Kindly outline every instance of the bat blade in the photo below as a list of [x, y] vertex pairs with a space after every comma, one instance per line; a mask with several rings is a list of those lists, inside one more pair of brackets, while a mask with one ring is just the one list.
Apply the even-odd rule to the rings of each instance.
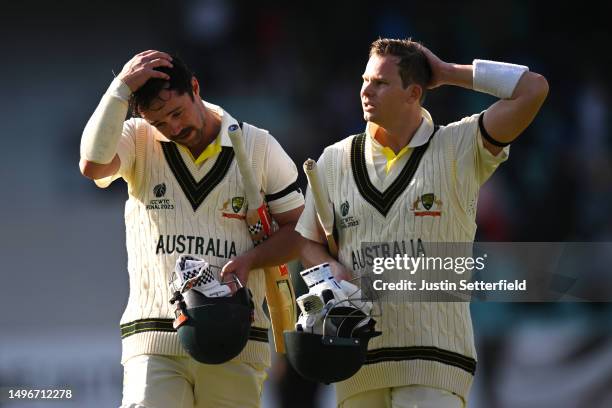
[[263, 199], [260, 188], [256, 181], [251, 162], [248, 157], [244, 143], [242, 132], [238, 125], [231, 125], [228, 129], [228, 135], [232, 143], [238, 167], [243, 180], [243, 184], [245, 191], [246, 198], [250, 208], [257, 208], [261, 207], [263, 203]]
[[[262, 243], [277, 230], [278, 226], [269, 213], [260, 188], [256, 181], [251, 162], [248, 158], [244, 144], [242, 132], [238, 125], [231, 125], [228, 129], [228, 134], [233, 146], [238, 167], [242, 177], [248, 206], [246, 216], [246, 220], [249, 232], [254, 245]], [[295, 296], [286, 264], [276, 267], [264, 268], [266, 297], [271, 321], [276, 352], [285, 353], [283, 333], [286, 330], [293, 330], [295, 322]]]
[[325, 234], [329, 251], [334, 258], [337, 258], [338, 252], [338, 248], [336, 239], [334, 235], [334, 211], [328, 195], [324, 186], [318, 170], [316, 161], [308, 158], [303, 166], [313, 198], [317, 214], [322, 228]]

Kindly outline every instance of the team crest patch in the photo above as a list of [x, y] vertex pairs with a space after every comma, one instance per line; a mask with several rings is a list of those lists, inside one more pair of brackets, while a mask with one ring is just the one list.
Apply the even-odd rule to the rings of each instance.
[[349, 211], [350, 209], [350, 205], [348, 201], [344, 201], [340, 206], [340, 213], [342, 217], [340, 218], [339, 227], [343, 229], [351, 227], [358, 226], [359, 224], [359, 220], [352, 216], [348, 216]]
[[244, 197], [233, 197], [231, 202], [234, 213], [238, 213], [242, 208], [244, 204], [245, 201]]
[[[245, 218], [245, 214], [241, 214], [240, 212], [245, 206], [246, 201], [244, 197], [237, 196], [230, 199], [226, 200], [223, 204], [222, 208], [220, 209], [222, 217], [227, 218], [239, 219], [244, 220]], [[230, 205], [233, 212], [230, 212]]]
[[436, 197], [434, 193], [428, 193], [422, 195], [415, 200], [410, 208], [415, 216], [435, 216], [439, 217], [442, 213], [442, 207], [443, 203], [440, 199]]

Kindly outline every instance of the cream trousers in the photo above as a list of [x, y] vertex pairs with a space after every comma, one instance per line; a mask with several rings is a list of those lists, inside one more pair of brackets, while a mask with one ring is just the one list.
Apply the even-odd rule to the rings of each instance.
[[464, 408], [463, 399], [450, 392], [444, 390], [423, 386], [414, 385], [410, 386], [378, 389], [357, 394], [347, 399], [337, 406], [340, 408], [370, 408], [374, 407], [381, 408]]
[[123, 396], [121, 408], [259, 408], [263, 386], [267, 374], [264, 366], [232, 361], [219, 365], [208, 365], [199, 363], [191, 358], [155, 355], [140, 355], [129, 359], [124, 365]]

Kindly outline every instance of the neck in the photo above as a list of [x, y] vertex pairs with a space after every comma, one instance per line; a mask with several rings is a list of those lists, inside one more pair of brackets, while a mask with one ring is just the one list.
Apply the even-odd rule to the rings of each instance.
[[386, 124], [376, 124], [376, 128], [374, 134], [375, 139], [383, 146], [391, 148], [397, 155], [401, 150], [401, 149], [408, 145], [414, 136], [420, 125], [423, 120], [420, 107], [410, 112], [408, 117], [403, 116], [402, 118], [394, 123]]
[[200, 112], [202, 124], [202, 127], [200, 131], [200, 140], [198, 144], [192, 147], [189, 147], [190, 152], [194, 158], [198, 158], [208, 145], [213, 142], [218, 135], [221, 129], [221, 119], [219, 115], [211, 109], [207, 109], [201, 101], [200, 106]]

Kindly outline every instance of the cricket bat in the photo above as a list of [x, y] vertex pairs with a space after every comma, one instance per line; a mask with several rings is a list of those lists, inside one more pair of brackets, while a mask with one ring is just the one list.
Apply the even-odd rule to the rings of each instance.
[[[246, 220], [251, 238], [255, 245], [258, 245], [278, 230], [278, 225], [269, 214], [266, 204], [262, 195], [261, 188], [256, 181], [251, 162], [246, 153], [242, 132], [239, 126], [234, 124], [228, 127], [228, 134], [233, 146], [236, 159], [242, 179], [248, 204], [246, 216]], [[273, 331], [275, 350], [280, 353], [285, 353], [283, 330], [294, 330], [296, 317], [295, 308], [295, 296], [286, 264], [281, 266], [264, 268], [266, 297]]]
[[324, 187], [318, 171], [316, 161], [308, 158], [303, 166], [314, 201], [316, 211], [327, 241], [327, 245], [330, 253], [333, 257], [337, 259], [338, 249], [336, 238], [334, 232], [334, 213], [332, 204], [330, 202], [329, 197]]

